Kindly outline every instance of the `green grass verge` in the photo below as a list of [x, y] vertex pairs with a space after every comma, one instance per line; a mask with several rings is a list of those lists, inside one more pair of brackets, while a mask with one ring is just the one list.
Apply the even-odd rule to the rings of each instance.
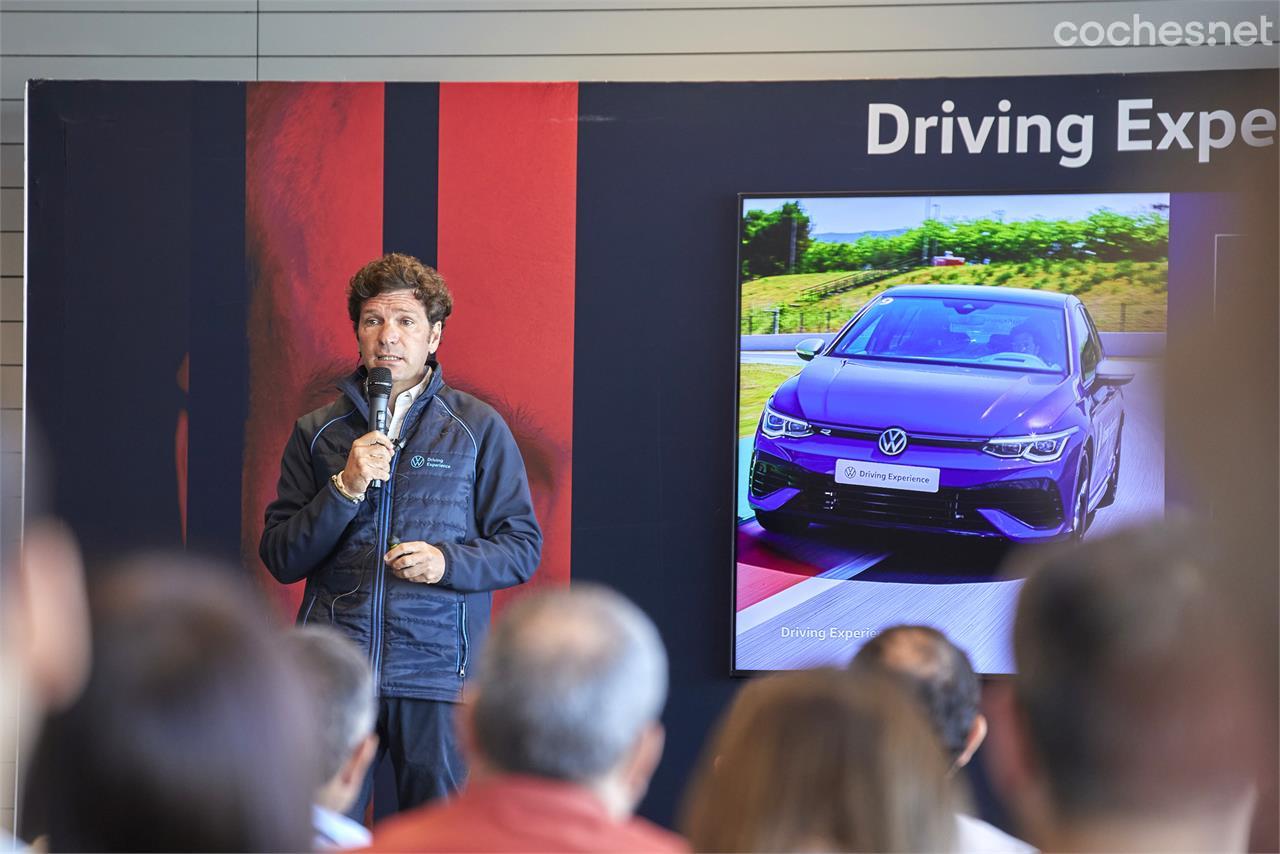
[[804, 288], [820, 282], [842, 278], [847, 272], [768, 277], [743, 284], [741, 333], [772, 333], [772, 313], [764, 310], [785, 305], [779, 321], [779, 332], [834, 331], [871, 298], [892, 285], [929, 283], [999, 285], [1075, 294], [1084, 302], [1101, 331], [1160, 332], [1166, 329], [1168, 262], [1084, 262], [1074, 261], [1050, 262], [1041, 260], [945, 268], [920, 268], [865, 287], [795, 307]]
[[739, 437], [744, 438], [754, 433], [765, 404], [770, 396], [783, 381], [799, 372], [801, 367], [750, 363], [741, 363], [740, 371]]
[[776, 276], [757, 279], [745, 284], [742, 290], [742, 310], [760, 310], [774, 307], [775, 305], [793, 302], [799, 298], [799, 294], [807, 287], [847, 277], [850, 272], [825, 272]]

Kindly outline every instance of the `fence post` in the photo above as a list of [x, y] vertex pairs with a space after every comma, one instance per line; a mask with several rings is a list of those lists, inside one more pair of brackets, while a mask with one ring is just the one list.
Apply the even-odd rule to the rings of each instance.
[[750, 312], [748, 312], [746, 320], [747, 320], [747, 333], [748, 335], [752, 334], [753, 324], [752, 316]]
[[1126, 328], [1126, 310], [1127, 304], [1121, 302], [1120, 309], [1120, 331], [1124, 332]]
[[805, 331], [804, 326], [804, 313], [802, 309], [799, 314], [799, 322], [797, 331], [801, 332]]

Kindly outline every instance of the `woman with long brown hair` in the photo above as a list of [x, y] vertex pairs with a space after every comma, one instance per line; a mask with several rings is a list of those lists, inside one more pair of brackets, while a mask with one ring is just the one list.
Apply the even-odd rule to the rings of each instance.
[[695, 851], [944, 851], [950, 848], [958, 797], [947, 774], [947, 763], [937, 737], [899, 685], [886, 677], [825, 669], [766, 676], [745, 686], [722, 722], [686, 798], [684, 829]]

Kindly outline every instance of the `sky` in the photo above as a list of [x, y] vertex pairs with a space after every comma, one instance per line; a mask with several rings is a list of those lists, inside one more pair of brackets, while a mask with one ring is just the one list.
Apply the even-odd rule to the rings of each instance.
[[1125, 214], [1152, 212], [1154, 204], [1169, 205], [1168, 193], [1116, 193], [1110, 194], [976, 195], [821, 197], [743, 198], [743, 210], [773, 211], [798, 198], [811, 220], [811, 233], [885, 231], [916, 227], [926, 218], [926, 204], [938, 206], [931, 214], [944, 222], [950, 219], [1001, 218], [997, 211], [1003, 211], [1003, 221], [1038, 219], [1082, 219], [1102, 208]]

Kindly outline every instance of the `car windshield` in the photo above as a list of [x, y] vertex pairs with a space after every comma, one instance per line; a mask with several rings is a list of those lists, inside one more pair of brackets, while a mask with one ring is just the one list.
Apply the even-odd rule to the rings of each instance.
[[839, 357], [939, 363], [1047, 373], [1063, 373], [1066, 366], [1065, 325], [1061, 308], [984, 299], [949, 298], [933, 296], [884, 296], [871, 306], [841, 338], [830, 354]]

